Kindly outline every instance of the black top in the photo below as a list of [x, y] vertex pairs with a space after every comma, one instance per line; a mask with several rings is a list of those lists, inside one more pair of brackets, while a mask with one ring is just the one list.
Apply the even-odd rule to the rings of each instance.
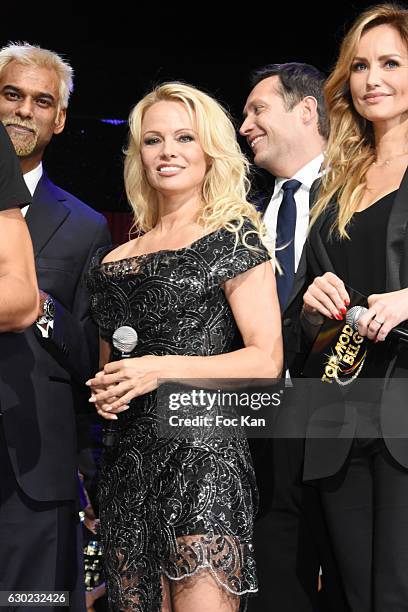
[[[385, 250], [388, 221], [397, 190], [386, 195], [363, 211], [354, 213], [347, 229], [350, 239], [340, 239], [334, 230], [326, 240], [326, 248], [336, 273], [345, 283], [349, 287], [368, 297], [372, 294], [386, 292], [386, 254]], [[388, 342], [371, 345], [364, 367], [359, 378], [384, 378], [389, 361], [387, 357], [390, 348]], [[326, 221], [323, 235], [329, 236], [330, 220]]]
[[[368, 296], [374, 293], [383, 293], [386, 289], [386, 255], [385, 250], [387, 226], [396, 191], [392, 191], [363, 211], [354, 213], [347, 229], [350, 239], [340, 239], [334, 231], [326, 241], [327, 251], [338, 276], [349, 286], [364, 295]], [[328, 236], [331, 220], [326, 221], [322, 234]]]
[[0, 121], [0, 210], [5, 210], [18, 207], [20, 208], [31, 203], [31, 196], [22, 177], [19, 161], [9, 137], [2, 123]]
[[[386, 238], [388, 222], [397, 190], [383, 197], [366, 209], [354, 214], [347, 228], [350, 239], [341, 239], [334, 231], [329, 235], [332, 218], [328, 219], [323, 227], [322, 233], [325, 237], [325, 244], [327, 251], [337, 275], [343, 280], [346, 285], [366, 296], [376, 293], [384, 293], [386, 289]], [[359, 407], [356, 434], [357, 438], [370, 438], [377, 437], [379, 430], [379, 417], [377, 408], [373, 410], [373, 403], [378, 406], [381, 395], [381, 385], [372, 385], [370, 380], [369, 386], [353, 385], [352, 393], [349, 398], [359, 402], [368, 401], [368, 405]], [[371, 343], [364, 366], [358, 378], [365, 378], [382, 380], [385, 376], [390, 359], [393, 353], [391, 343], [387, 341], [376, 344]]]

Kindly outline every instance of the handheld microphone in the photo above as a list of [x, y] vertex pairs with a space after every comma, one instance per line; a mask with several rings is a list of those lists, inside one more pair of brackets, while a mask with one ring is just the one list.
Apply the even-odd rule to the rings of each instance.
[[[121, 354], [122, 359], [130, 357], [138, 341], [138, 335], [135, 329], [129, 326], [121, 326], [114, 331], [112, 338], [112, 344]], [[118, 441], [118, 422], [114, 420], [109, 420], [103, 430], [102, 441], [105, 447], [112, 447], [116, 445]]]
[[[354, 330], [358, 331], [357, 325], [359, 318], [366, 313], [368, 309], [362, 306], [355, 306], [350, 308], [346, 315], [346, 321]], [[394, 327], [389, 333], [392, 337], [408, 341], [408, 330], [400, 327]]]

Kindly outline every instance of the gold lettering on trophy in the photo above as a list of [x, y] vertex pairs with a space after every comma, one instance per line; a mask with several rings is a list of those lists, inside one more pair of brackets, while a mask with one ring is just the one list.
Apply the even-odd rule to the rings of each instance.
[[342, 329], [333, 351], [332, 355], [328, 356], [328, 360], [325, 366], [324, 374], [321, 379], [324, 382], [332, 383], [334, 379], [338, 379], [339, 375], [345, 377], [354, 373], [354, 369], [359, 364], [355, 362], [361, 357], [360, 353], [361, 345], [364, 339], [347, 323]]
[[354, 332], [353, 337], [353, 342], [356, 344], [361, 344], [363, 342], [364, 338], [357, 333], [359, 332]]
[[353, 356], [347, 353], [343, 356], [343, 361], [347, 364], [351, 366], [354, 364], [354, 360]]

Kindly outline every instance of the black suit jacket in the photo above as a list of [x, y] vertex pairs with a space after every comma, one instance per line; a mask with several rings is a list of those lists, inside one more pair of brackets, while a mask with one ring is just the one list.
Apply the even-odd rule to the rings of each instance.
[[[287, 390], [274, 422], [274, 439], [249, 440], [255, 468], [260, 497], [260, 503], [254, 533], [260, 588], [259, 596], [249, 603], [250, 612], [269, 610], [274, 605], [278, 610], [308, 611], [321, 609], [334, 611], [347, 609], [342, 592], [316, 489], [312, 487], [301, 486], [304, 451], [304, 440], [307, 418], [302, 401], [296, 402], [298, 385], [293, 389]], [[290, 369], [292, 379], [300, 374], [305, 356], [299, 317], [303, 301], [303, 294], [309, 282], [307, 274], [306, 247], [301, 256], [288, 302], [282, 315], [285, 367]], [[324, 589], [317, 595], [317, 576], [321, 565], [324, 573]], [[257, 207], [262, 214], [270, 200], [270, 196], [257, 200]], [[320, 182], [317, 178], [310, 189], [310, 200], [312, 203]], [[303, 387], [299, 387], [301, 397]]]
[[[319, 427], [319, 421], [324, 423], [328, 433], [327, 439], [319, 439], [311, 438], [307, 440], [304, 473], [306, 479], [320, 478], [334, 474], [341, 468], [349, 452], [357, 423], [357, 414], [354, 406], [345, 402], [331, 407], [330, 414], [324, 406], [313, 413], [309, 425], [309, 435]], [[401, 342], [388, 369], [387, 375], [384, 381], [380, 411], [380, 420], [383, 437], [390, 452], [401, 465], [408, 468], [408, 345]], [[397, 193], [388, 222], [386, 242], [386, 292], [396, 291], [408, 287], [408, 169]], [[321, 231], [327, 216], [332, 214], [336, 206], [334, 202], [312, 227], [306, 246], [307, 258], [307, 274], [312, 279], [329, 271], [335, 272], [324, 244]]]
[[74, 499], [77, 493], [76, 468], [75, 404], [84, 399], [84, 382], [97, 368], [97, 331], [89, 317], [89, 295], [84, 280], [92, 256], [98, 248], [111, 242], [105, 218], [43, 176], [39, 182], [26, 218], [33, 242], [39, 287], [56, 299], [57, 312], [49, 339], [44, 339], [35, 324], [23, 333], [0, 334], [0, 407], [8, 450], [17, 481], [27, 495], [38, 501]]

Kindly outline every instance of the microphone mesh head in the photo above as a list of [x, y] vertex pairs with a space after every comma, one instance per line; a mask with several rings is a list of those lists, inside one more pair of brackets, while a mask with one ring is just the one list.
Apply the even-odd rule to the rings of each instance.
[[129, 326], [121, 326], [115, 330], [112, 336], [112, 343], [115, 348], [122, 353], [131, 353], [137, 345], [138, 339], [138, 335], [135, 329]]
[[350, 308], [346, 315], [346, 323], [351, 326], [354, 330], [358, 331], [357, 327], [357, 323], [360, 317], [364, 315], [365, 311], [366, 313], [368, 309], [362, 306], [355, 306], [351, 308]]

